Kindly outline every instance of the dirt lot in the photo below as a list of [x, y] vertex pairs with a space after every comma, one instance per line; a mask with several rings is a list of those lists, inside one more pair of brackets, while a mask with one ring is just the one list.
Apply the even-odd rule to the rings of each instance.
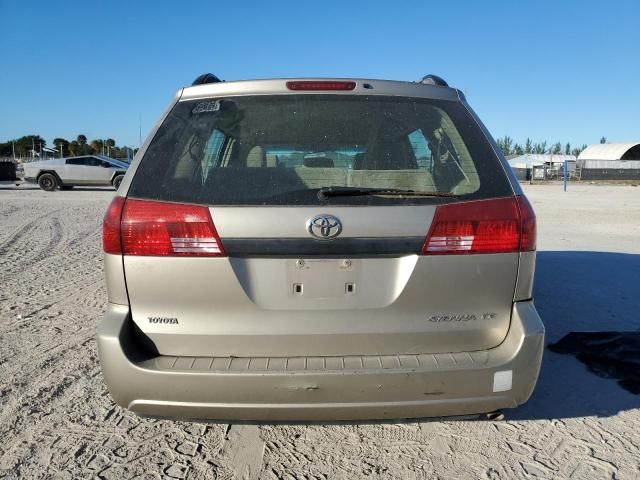
[[[348, 479], [369, 477], [418, 479], [429, 478], [640, 478], [640, 398], [620, 388], [614, 381], [596, 377], [573, 357], [546, 353], [540, 382], [531, 401], [499, 422], [461, 420], [333, 425], [234, 425], [142, 419], [114, 405], [105, 388], [99, 368], [94, 333], [105, 305], [100, 246], [100, 218], [114, 192], [105, 190], [78, 190], [48, 194], [31, 188], [0, 188], [0, 447], [0, 478], [247, 478]], [[640, 324], [640, 186], [573, 186], [564, 194], [558, 185], [525, 186], [539, 217], [539, 252], [535, 292], [536, 302], [547, 327], [549, 341], [555, 341], [571, 330], [638, 330]]]

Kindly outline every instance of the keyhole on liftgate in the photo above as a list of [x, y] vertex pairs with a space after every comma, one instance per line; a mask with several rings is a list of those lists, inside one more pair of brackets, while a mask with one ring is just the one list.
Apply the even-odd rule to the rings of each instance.
[[303, 284], [297, 283], [295, 284], [294, 285], [294, 293], [298, 295], [301, 295], [303, 292]]

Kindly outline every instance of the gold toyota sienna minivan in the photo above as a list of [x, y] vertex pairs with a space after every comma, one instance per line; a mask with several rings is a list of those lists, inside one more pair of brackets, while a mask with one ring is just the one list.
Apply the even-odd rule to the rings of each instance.
[[536, 246], [536, 216], [494, 142], [461, 93], [433, 74], [417, 82], [353, 79], [281, 79], [223, 82], [205, 73], [189, 87], [180, 89], [134, 160], [104, 218], [103, 235], [108, 306], [97, 333], [102, 372], [114, 401], [141, 415], [234, 420], [349, 420], [456, 415], [491, 412], [524, 404], [532, 392], [540, 369], [545, 330], [531, 298]]

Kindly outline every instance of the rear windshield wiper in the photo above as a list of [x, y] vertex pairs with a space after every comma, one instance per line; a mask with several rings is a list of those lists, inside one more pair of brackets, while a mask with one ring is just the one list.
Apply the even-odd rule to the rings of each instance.
[[331, 186], [320, 188], [318, 192], [318, 198], [322, 200], [329, 197], [346, 196], [364, 196], [373, 195], [396, 196], [431, 197], [445, 197], [454, 198], [458, 196], [450, 192], [427, 191], [423, 191], [387, 188], [381, 188], [343, 187]]

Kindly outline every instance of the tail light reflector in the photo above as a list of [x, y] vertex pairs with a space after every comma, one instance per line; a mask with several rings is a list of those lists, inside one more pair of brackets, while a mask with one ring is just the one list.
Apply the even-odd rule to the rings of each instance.
[[[103, 245], [106, 253], [121, 253], [125, 255], [148, 256], [200, 256], [215, 257], [226, 256], [225, 252], [210, 215], [209, 210], [206, 206], [192, 205], [130, 199], [126, 200], [117, 196], [112, 203], [105, 217], [103, 233]], [[121, 215], [116, 215], [116, 209], [121, 209]], [[119, 221], [114, 223], [116, 216]], [[120, 245], [120, 251], [115, 250]]]
[[289, 81], [285, 83], [289, 90], [303, 91], [318, 90], [330, 90], [334, 91], [339, 90], [355, 90], [356, 83], [352, 81]]
[[430, 229], [422, 249], [422, 255], [503, 253], [535, 250], [535, 216], [528, 201], [523, 197], [506, 198], [448, 204], [437, 207]]

